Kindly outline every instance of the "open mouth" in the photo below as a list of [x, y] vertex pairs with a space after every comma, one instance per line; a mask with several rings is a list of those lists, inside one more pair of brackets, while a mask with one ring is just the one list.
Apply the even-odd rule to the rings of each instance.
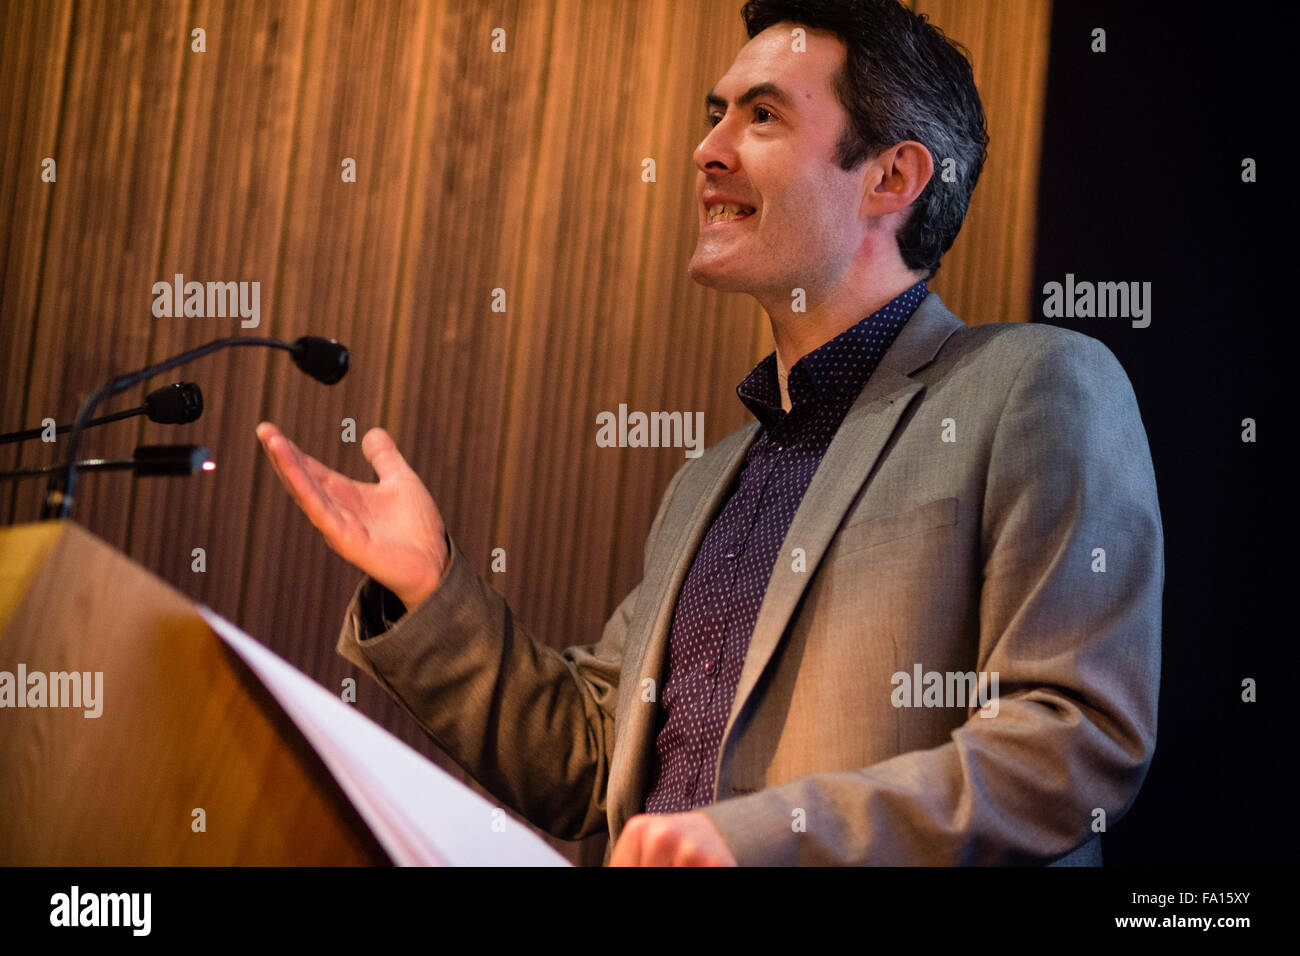
[[728, 203], [709, 206], [706, 211], [706, 222], [710, 224], [714, 223], [735, 221], [749, 217], [756, 211], [754, 207], [737, 204]]

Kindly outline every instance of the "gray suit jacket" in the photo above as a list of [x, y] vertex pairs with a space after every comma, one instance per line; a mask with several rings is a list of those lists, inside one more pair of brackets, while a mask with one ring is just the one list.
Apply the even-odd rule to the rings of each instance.
[[[1155, 745], [1163, 578], [1162, 529], [1148, 444], [1130, 382], [1111, 352], [1095, 339], [1055, 327], [1010, 323], [967, 327], [931, 292], [901, 331], [847, 415], [796, 512], [762, 604], [718, 757], [714, 803], [704, 808], [742, 864], [883, 864], [1100, 863], [1099, 833], [1126, 813], [1144, 779]], [[614, 612], [597, 642], [557, 651], [534, 639], [455, 546], [444, 580], [432, 596], [386, 631], [366, 624], [383, 588], [366, 578], [349, 608], [337, 650], [375, 678], [457, 762], [498, 797], [550, 833], [575, 839], [608, 828], [613, 843], [630, 816], [641, 811], [653, 773], [655, 729], [675, 603], [692, 559], [760, 427], [752, 421], [679, 469], [665, 492], [645, 545], [643, 579]], [[997, 676], [996, 715], [959, 695], [962, 674]]]

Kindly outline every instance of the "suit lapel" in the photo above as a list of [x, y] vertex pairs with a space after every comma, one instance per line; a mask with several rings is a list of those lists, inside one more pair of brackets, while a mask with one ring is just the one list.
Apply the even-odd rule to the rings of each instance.
[[[719, 753], [724, 755], [731, 729], [793, 617], [795, 607], [846, 512], [872, 470], [903, 413], [925, 386], [908, 376], [931, 361], [947, 338], [965, 325], [948, 310], [933, 291], [920, 304], [876, 368], [835, 435], [793, 519], [777, 562], [788, 560], [790, 548], [803, 547], [807, 557], [807, 573], [773, 574], [758, 616]], [[697, 467], [706, 470], [697, 480], [708, 492], [701, 495], [688, 520], [663, 529], [666, 559], [655, 568], [633, 616], [635, 632], [628, 634], [625, 647], [642, 649], [638, 655], [625, 661], [620, 693], [618, 744], [610, 766], [608, 818], [615, 839], [630, 816], [641, 812], [653, 759], [653, 717], [658, 708], [641, 705], [641, 687], [647, 677], [654, 682], [656, 701], [662, 693], [672, 620], [678, 594], [704, 536], [758, 433], [757, 421], [731, 436], [732, 447], [702, 456]]]

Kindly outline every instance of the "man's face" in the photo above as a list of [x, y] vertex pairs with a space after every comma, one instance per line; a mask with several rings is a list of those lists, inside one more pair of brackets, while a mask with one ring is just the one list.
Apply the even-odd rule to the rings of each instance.
[[777, 24], [751, 39], [709, 95], [707, 110], [712, 129], [695, 150], [699, 227], [697, 246], [690, 264], [690, 275], [699, 283], [723, 290], [789, 298], [796, 287], [805, 289], [809, 297], [842, 281], [861, 243], [864, 229], [859, 219], [865, 165], [852, 172], [841, 170], [833, 158], [835, 147], [849, 121], [832, 85], [845, 60], [845, 45], [833, 34], [807, 29], [805, 51], [794, 51], [791, 33], [795, 24]]

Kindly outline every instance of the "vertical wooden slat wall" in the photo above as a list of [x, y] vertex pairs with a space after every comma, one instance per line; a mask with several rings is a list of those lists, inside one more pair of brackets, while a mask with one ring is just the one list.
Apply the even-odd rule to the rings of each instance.
[[1051, 0], [916, 0], [911, 5], [970, 51], [977, 86], [985, 109], [990, 140], [989, 155], [960, 234], [929, 286], [969, 325], [1003, 321], [1028, 321], [1031, 314], [1039, 160], [1049, 47]]
[[[708, 445], [746, 422], [733, 386], [772, 346], [765, 320], [753, 301], [696, 287], [685, 274], [695, 235], [693, 146], [704, 133], [702, 98], [745, 40], [738, 0], [498, 0], [479, 2], [13, 0], [0, 9], [0, 397], [0, 431], [71, 418], [83, 394], [104, 379], [222, 335], [333, 335], [352, 347], [352, 373], [332, 389], [303, 377], [283, 354], [245, 348], [221, 353], [151, 386], [187, 377], [203, 386], [207, 409], [199, 423], [171, 429], [137, 420], [91, 432], [85, 451], [116, 456], [143, 442], [196, 442], [211, 448], [218, 471], [182, 481], [95, 474], [84, 477], [75, 517], [179, 588], [233, 620], [333, 690], [355, 672], [333, 652], [338, 626], [358, 574], [330, 552], [280, 488], [252, 433], [268, 417], [323, 461], [361, 479], [372, 477], [358, 440], [373, 425], [388, 428], [443, 510], [453, 535], [534, 636], [555, 647], [595, 641], [608, 614], [640, 576], [642, 540], [683, 450], [597, 448], [594, 419], [604, 409], [704, 411]], [[934, 0], [916, 5], [970, 49], [991, 125], [991, 153], [964, 231], [932, 286], [970, 323], [1026, 319], [1049, 9], [1047, 0]], [[152, 285], [180, 273], [188, 280], [260, 282], [261, 326], [244, 330], [235, 318], [154, 318]], [[372, 683], [359, 680], [357, 705], [462, 779], [466, 779]], [[13, 523], [36, 519], [42, 482], [0, 486], [0, 517]], [[0, 469], [56, 461], [60, 445], [0, 446]], [[576, 862], [600, 862], [600, 838], [561, 846]], [[40, 180], [45, 157], [57, 160], [55, 183]], [[506, 571], [489, 570], [494, 548], [505, 549]], [[344, 160], [355, 160], [356, 182], [343, 182]], [[655, 160], [655, 182], [643, 181], [643, 160]], [[206, 52], [192, 51], [196, 28], [205, 31]], [[495, 29], [504, 29], [505, 52], [492, 51]], [[111, 407], [138, 403], [139, 389]], [[351, 419], [358, 442], [342, 440]]]

